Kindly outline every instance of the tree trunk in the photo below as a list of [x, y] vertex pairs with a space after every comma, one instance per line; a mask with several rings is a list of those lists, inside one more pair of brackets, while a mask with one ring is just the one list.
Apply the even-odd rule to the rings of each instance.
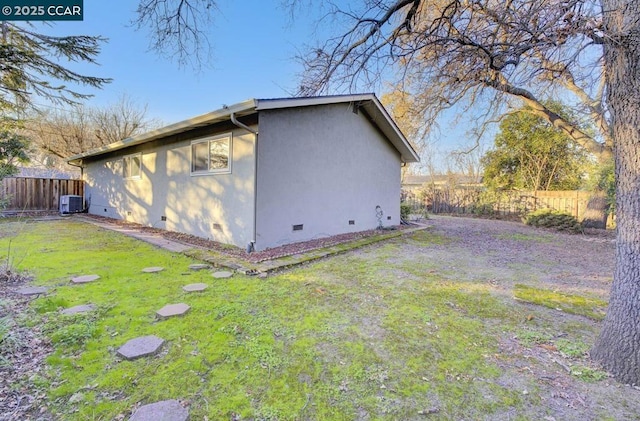
[[625, 383], [640, 385], [640, 2], [621, 0], [602, 0], [605, 29], [605, 65], [608, 82], [608, 100], [613, 122], [613, 136], [615, 144], [617, 224], [616, 264], [608, 311], [601, 332], [591, 353], [592, 357], [606, 368], [619, 380]]

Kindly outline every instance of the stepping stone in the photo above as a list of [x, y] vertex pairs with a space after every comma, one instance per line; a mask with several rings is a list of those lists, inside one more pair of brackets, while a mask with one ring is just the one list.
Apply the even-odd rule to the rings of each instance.
[[92, 304], [87, 304], [89, 305], [80, 305], [69, 308], [62, 310], [61, 314], [70, 315], [92, 311], [96, 309], [96, 306]]
[[186, 292], [199, 292], [205, 290], [208, 286], [207, 284], [201, 283], [197, 283], [193, 284], [190, 284], [182, 287], [182, 289]]
[[72, 283], [77, 284], [82, 284], [92, 282], [101, 278], [100, 277], [99, 275], [81, 275], [83, 276], [73, 277], [71, 280]]
[[147, 273], [156, 273], [164, 270], [164, 268], [162, 267], [149, 267], [142, 269], [142, 272]]
[[189, 413], [187, 409], [181, 406], [178, 401], [172, 399], [145, 405], [138, 408], [129, 420], [130, 421], [188, 421], [189, 417]]
[[165, 341], [162, 339], [154, 335], [140, 337], [130, 340], [117, 350], [117, 354], [127, 360], [134, 360], [142, 357], [155, 355], [161, 348]]
[[174, 304], [167, 305], [162, 308], [156, 312], [157, 318], [163, 319], [174, 316], [180, 316], [184, 314], [189, 311], [190, 307], [189, 305], [182, 303]]
[[28, 296], [38, 295], [45, 294], [49, 290], [45, 287], [36, 287], [32, 286], [30, 287], [24, 287], [17, 290], [15, 292], [21, 295]]
[[193, 271], [197, 271], [202, 270], [209, 269], [211, 266], [207, 264], [191, 264], [190, 266], [189, 264], [189, 269]]
[[228, 271], [219, 271], [213, 273], [213, 277], [219, 279], [229, 278], [233, 276], [233, 273]]

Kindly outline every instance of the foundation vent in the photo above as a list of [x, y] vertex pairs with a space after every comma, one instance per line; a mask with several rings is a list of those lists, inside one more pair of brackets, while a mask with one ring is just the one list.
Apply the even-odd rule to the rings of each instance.
[[293, 231], [302, 231], [303, 229], [303, 224], [297, 224], [292, 226]]
[[348, 223], [350, 225], [355, 225], [355, 220], [349, 220]]

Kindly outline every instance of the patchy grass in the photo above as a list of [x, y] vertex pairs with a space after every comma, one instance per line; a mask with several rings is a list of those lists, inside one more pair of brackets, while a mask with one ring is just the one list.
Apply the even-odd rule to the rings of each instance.
[[546, 289], [543, 289], [517, 283], [514, 287], [514, 294], [515, 298], [522, 301], [544, 306], [549, 308], [556, 309], [572, 314], [581, 315], [596, 320], [602, 320], [605, 315], [605, 311], [607, 304], [605, 301], [595, 298], [563, 293]]
[[507, 240], [523, 242], [548, 243], [552, 243], [554, 240], [553, 236], [549, 235], [545, 235], [537, 233], [533, 234], [515, 233], [503, 233], [495, 236], [495, 238], [502, 240]]
[[424, 229], [426, 230], [421, 230], [414, 233], [409, 236], [411, 242], [415, 244], [422, 245], [443, 245], [451, 242], [451, 239], [433, 232], [433, 231], [429, 229]]
[[[426, 231], [306, 265], [265, 279], [237, 275], [227, 280], [215, 280], [208, 271], [188, 272], [192, 258], [163, 251], [141, 242], [79, 222], [61, 221], [28, 225], [12, 245], [23, 267], [35, 275], [36, 283], [53, 288], [48, 296], [33, 300], [23, 323], [41, 326], [56, 349], [48, 358], [48, 370], [32, 379], [49, 391], [47, 406], [56, 418], [68, 420], [105, 420], [127, 418], [135, 404], [174, 398], [187, 401], [192, 419], [321, 420], [330, 419], [418, 419], [431, 413], [442, 419], [505, 419], [521, 413], [523, 420], [546, 412], [540, 397], [504, 382], [505, 370], [498, 343], [506, 332], [522, 330], [531, 309], [496, 294], [490, 285], [441, 278], [438, 271], [419, 269], [411, 259], [395, 259], [404, 241], [414, 246], [438, 246], [451, 240]], [[117, 348], [132, 338], [153, 333], [168, 341], [159, 355], [144, 359], [123, 362], [116, 355]], [[187, 302], [192, 310], [183, 317], [157, 321], [153, 313], [165, 304]], [[97, 305], [95, 312], [73, 316], [61, 315], [59, 309], [89, 303]], [[83, 285], [70, 285], [71, 275], [100, 274], [101, 280]], [[180, 289], [184, 284], [203, 282], [210, 286], [203, 293], [187, 294]], [[517, 373], [519, 383], [527, 391], [536, 391], [536, 382]], [[166, 270], [155, 274], [140, 273], [146, 266], [163, 266]], [[565, 344], [565, 352], [576, 354], [581, 350]], [[598, 377], [580, 368], [582, 377]], [[570, 332], [566, 341], [580, 338]], [[531, 338], [532, 345], [543, 338]]]

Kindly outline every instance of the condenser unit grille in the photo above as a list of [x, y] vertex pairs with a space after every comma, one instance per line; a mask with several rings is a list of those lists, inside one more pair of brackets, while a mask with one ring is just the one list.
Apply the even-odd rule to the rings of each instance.
[[63, 195], [60, 199], [60, 214], [78, 213], [83, 211], [83, 200], [82, 196], [74, 195]]

